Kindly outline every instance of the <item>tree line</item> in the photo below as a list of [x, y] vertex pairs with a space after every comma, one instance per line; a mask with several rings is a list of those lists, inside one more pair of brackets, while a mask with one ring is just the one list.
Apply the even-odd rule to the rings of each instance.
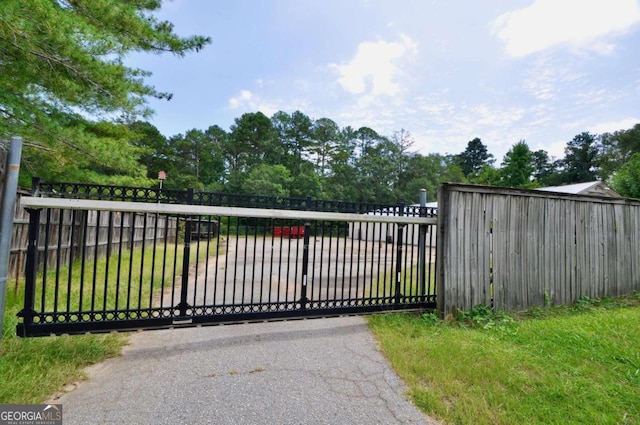
[[477, 138], [469, 142], [465, 151], [456, 157], [468, 182], [520, 188], [532, 188], [550, 186], [556, 186], [600, 180], [608, 183], [623, 196], [640, 198], [640, 123], [631, 128], [597, 135], [587, 132], [580, 133], [567, 143], [564, 150], [564, 157], [559, 159], [551, 158], [545, 150], [532, 151], [524, 140], [514, 144], [506, 154], [499, 167], [495, 167], [495, 158], [487, 150], [486, 146]]
[[422, 187], [426, 188], [433, 200], [438, 186], [442, 181], [464, 181], [464, 177], [453, 156], [435, 154], [421, 155], [412, 151], [413, 139], [408, 131], [400, 130], [387, 137], [368, 127], [355, 129], [349, 126], [341, 128], [330, 118], [313, 119], [298, 110], [292, 113], [280, 111], [269, 117], [260, 112], [242, 114], [227, 131], [216, 125], [203, 130], [194, 129], [166, 138], [152, 125], [146, 122], [136, 122], [131, 127], [139, 136], [133, 144], [142, 152], [139, 161], [147, 170], [147, 178], [154, 179], [159, 171], [166, 171], [168, 177], [164, 185], [168, 188], [193, 188], [210, 191], [300, 197], [310, 196], [319, 199], [339, 199], [368, 202], [415, 202]]
[[[464, 182], [522, 188], [532, 188], [604, 180], [625, 196], [640, 197], [640, 123], [630, 129], [596, 135], [586, 132], [578, 134], [566, 144], [563, 158], [551, 158], [545, 150], [532, 151], [524, 139], [514, 144], [499, 165], [480, 138], [469, 141], [464, 151], [456, 154], [422, 154], [413, 150], [414, 138], [404, 128], [387, 137], [368, 127], [354, 128], [349, 126], [341, 128], [330, 118], [313, 119], [298, 110], [292, 113], [280, 111], [269, 117], [260, 112], [242, 114], [227, 131], [216, 124], [204, 130], [194, 129], [166, 138], [149, 122], [137, 121], [127, 126], [132, 137], [127, 158], [136, 157], [136, 171], [144, 170], [133, 183], [145, 185], [156, 185], [158, 172], [165, 171], [168, 176], [163, 187], [176, 189], [193, 188], [207, 191], [332, 199], [371, 202], [416, 202], [421, 188], [427, 189], [428, 200], [435, 200], [438, 186], [443, 182]], [[108, 172], [103, 180], [109, 182]]]

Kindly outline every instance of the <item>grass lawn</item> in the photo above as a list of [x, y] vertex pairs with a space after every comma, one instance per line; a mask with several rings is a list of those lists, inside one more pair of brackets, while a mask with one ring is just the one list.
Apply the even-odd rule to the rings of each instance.
[[85, 378], [82, 368], [120, 354], [122, 346], [128, 341], [125, 334], [62, 336], [56, 336], [37, 338], [18, 338], [15, 333], [15, 328], [18, 321], [16, 314], [23, 306], [23, 288], [16, 293], [11, 290], [7, 292], [3, 332], [3, 336], [0, 345], [0, 404], [17, 403], [23, 404], [40, 403], [57, 392], [66, 384]]
[[409, 395], [417, 406], [427, 414], [450, 424], [640, 424], [640, 295], [616, 299], [592, 300], [585, 299], [572, 307], [538, 309], [516, 317], [493, 313], [487, 308], [480, 307], [465, 313], [461, 319], [448, 323], [440, 322], [434, 315], [396, 314], [372, 316], [369, 323], [389, 361], [409, 387]]

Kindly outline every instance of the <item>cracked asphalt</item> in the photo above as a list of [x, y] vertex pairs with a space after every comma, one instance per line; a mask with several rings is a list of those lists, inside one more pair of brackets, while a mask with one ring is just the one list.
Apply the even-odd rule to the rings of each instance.
[[362, 316], [218, 326], [142, 332], [133, 334], [122, 355], [88, 369], [89, 379], [53, 401], [62, 404], [65, 424], [290, 424], [437, 424], [425, 416], [406, 399], [406, 389], [377, 348], [375, 341]]

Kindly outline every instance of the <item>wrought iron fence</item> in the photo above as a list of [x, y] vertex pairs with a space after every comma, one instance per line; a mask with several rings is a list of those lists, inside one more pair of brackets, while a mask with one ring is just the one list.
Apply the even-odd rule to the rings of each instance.
[[437, 217], [437, 208], [414, 205], [403, 205], [383, 203], [359, 202], [305, 198], [268, 196], [196, 191], [192, 189], [181, 190], [88, 184], [80, 183], [48, 182], [34, 179], [32, 191], [34, 195], [55, 198], [120, 201], [155, 203], [237, 207], [252, 208], [333, 212], [364, 214], [375, 212], [381, 215], [399, 215]]
[[[370, 204], [304, 199], [236, 195], [61, 183], [35, 182], [33, 196], [23, 200], [30, 214], [30, 226], [25, 301], [17, 334], [23, 336], [187, 326], [203, 324], [374, 312], [435, 307], [435, 210], [415, 206]], [[108, 223], [101, 235], [116, 247], [104, 254], [92, 238], [80, 237], [80, 256], [71, 261], [61, 253], [56, 254], [53, 265], [38, 271], [38, 244], [51, 245], [57, 231], [55, 220], [46, 220], [47, 226], [38, 226], [41, 214], [49, 215], [52, 209], [92, 211]], [[137, 245], [123, 235], [140, 220], [144, 221], [143, 232], [151, 232]], [[131, 222], [117, 221], [117, 217], [136, 211]]]

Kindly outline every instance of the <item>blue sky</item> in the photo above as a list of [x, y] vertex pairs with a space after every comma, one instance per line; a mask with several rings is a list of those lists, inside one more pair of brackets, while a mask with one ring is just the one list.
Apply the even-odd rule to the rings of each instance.
[[479, 136], [498, 160], [518, 141], [524, 138], [532, 149], [546, 149], [552, 156], [561, 157], [565, 143], [584, 130], [599, 133], [627, 129], [640, 122], [640, 0], [433, 0], [175, 0], [166, 2], [157, 17], [173, 22], [178, 35], [209, 35], [213, 42], [200, 52], [181, 58], [169, 55], [133, 55], [127, 58], [128, 65], [152, 71], [147, 81], [160, 90], [174, 93], [171, 102], [151, 100], [150, 105], [156, 112], [150, 121], [166, 136], [217, 125], [227, 130], [242, 113], [260, 111], [270, 116], [279, 110], [290, 112], [299, 110], [313, 118], [331, 117], [341, 128], [367, 126], [387, 136], [400, 129], [409, 131], [415, 140], [413, 150], [422, 153], [461, 153], [469, 140]]

